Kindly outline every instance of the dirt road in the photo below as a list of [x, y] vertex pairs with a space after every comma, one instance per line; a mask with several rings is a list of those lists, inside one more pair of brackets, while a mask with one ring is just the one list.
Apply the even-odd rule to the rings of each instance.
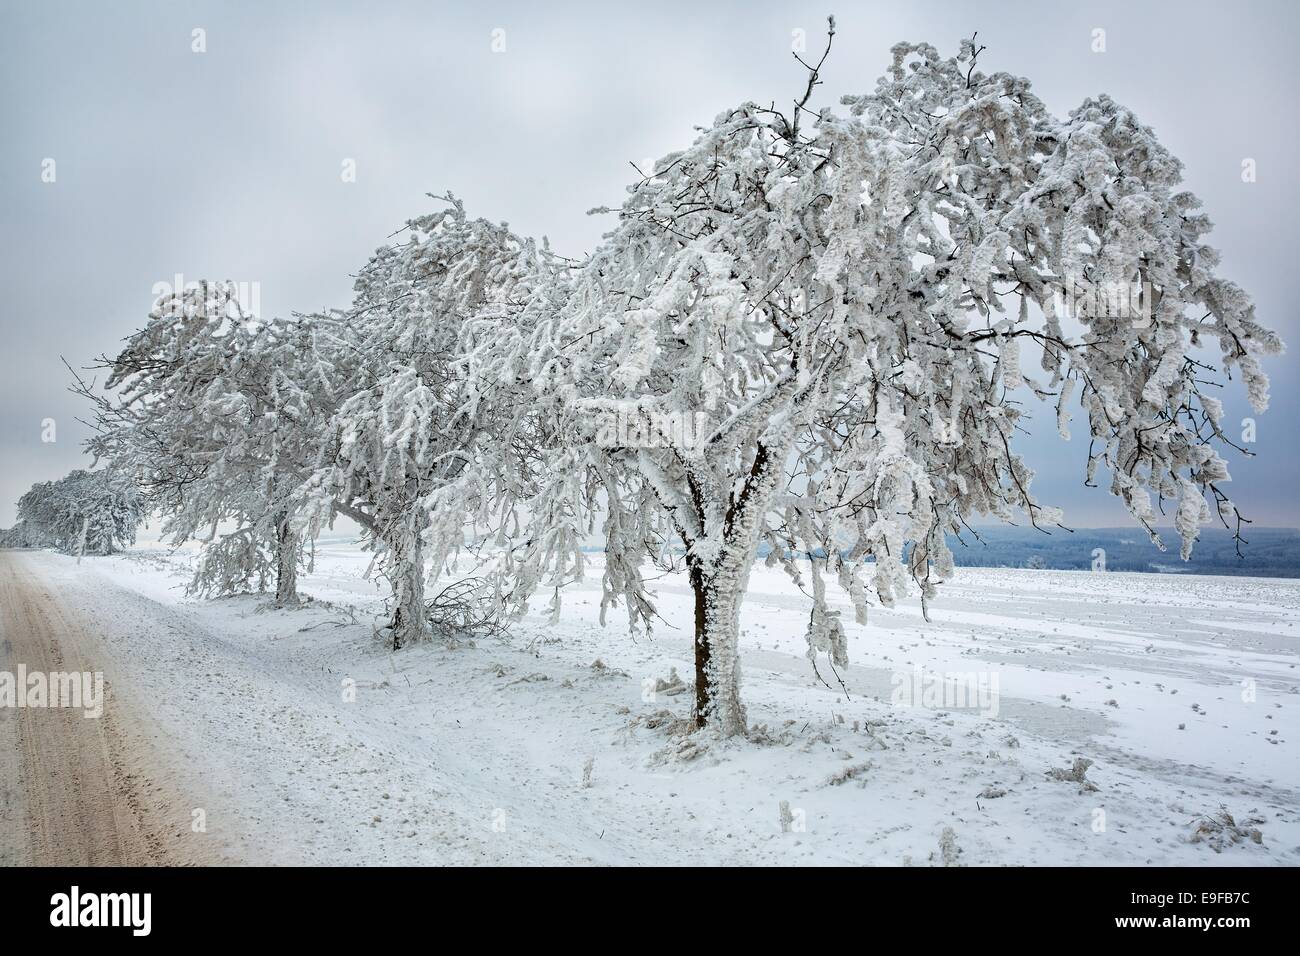
[[22, 664], [28, 673], [103, 673], [103, 714], [97, 718], [86, 717], [84, 708], [0, 706], [0, 865], [173, 865], [210, 862], [204, 842], [191, 833], [191, 807], [203, 805], [194, 794], [179, 793], [174, 774], [161, 770], [157, 744], [166, 738], [117, 678], [108, 634], [101, 633], [94, 620], [62, 600], [66, 582], [53, 580], [43, 573], [38, 555], [0, 550], [0, 670], [16, 677]]

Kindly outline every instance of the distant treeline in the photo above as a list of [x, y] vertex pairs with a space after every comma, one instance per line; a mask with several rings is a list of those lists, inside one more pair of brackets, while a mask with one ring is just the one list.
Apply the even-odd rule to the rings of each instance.
[[[1233, 535], [1221, 528], [1203, 528], [1191, 558], [1185, 562], [1179, 558], [1179, 535], [1171, 528], [1158, 529], [1167, 549], [1161, 552], [1142, 530], [1130, 528], [1076, 529], [1072, 532], [1056, 527], [1048, 534], [1027, 527], [978, 527], [959, 538], [950, 535], [947, 539], [957, 566], [1059, 570], [1093, 570], [1097, 549], [1104, 551], [1105, 571], [1115, 571], [1300, 578], [1300, 529], [1262, 528], [1243, 530], [1239, 557]], [[766, 557], [772, 549], [765, 543], [758, 548], [759, 557]], [[599, 554], [605, 549], [591, 545], [582, 550]]]
[[1056, 528], [1048, 535], [1030, 528], [1010, 527], [975, 528], [979, 540], [969, 533], [948, 539], [958, 565], [976, 567], [1035, 567], [1049, 569], [1092, 569], [1095, 549], [1104, 550], [1105, 566], [1108, 571], [1121, 571], [1283, 577], [1300, 577], [1300, 530], [1283, 528], [1249, 528], [1243, 531], [1240, 557], [1232, 534], [1223, 529], [1204, 528], [1188, 562], [1179, 558], [1177, 534], [1171, 529], [1159, 529], [1168, 550], [1161, 552], [1142, 531], [1131, 528], [1077, 529], [1072, 533]]

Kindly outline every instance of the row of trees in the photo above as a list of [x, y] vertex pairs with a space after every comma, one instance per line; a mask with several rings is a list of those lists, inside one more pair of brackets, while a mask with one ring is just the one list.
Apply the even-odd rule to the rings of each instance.
[[[1222, 403], [1204, 392], [1211, 361], [1197, 347], [1217, 343], [1219, 371], [1239, 371], [1257, 410], [1268, 404], [1260, 356], [1282, 349], [1241, 289], [1218, 276], [1196, 198], [1178, 190], [1181, 165], [1129, 111], [1102, 95], [1059, 120], [1020, 77], [978, 71], [979, 49], [969, 40], [949, 59], [926, 44], [900, 44], [873, 93], [844, 98], [847, 114], [809, 109], [825, 54], [790, 111], [747, 103], [719, 115], [686, 150], [666, 156], [631, 184], [614, 226], [591, 255], [574, 262], [500, 224], [470, 217], [459, 200], [411, 222], [361, 269], [349, 310], [262, 321], [243, 315], [230, 285], [214, 282], [164, 298], [118, 356], [106, 359], [108, 396], [82, 386], [99, 408], [92, 452], [135, 479], [172, 540], [207, 540], [198, 585], [216, 593], [274, 579], [278, 601], [292, 604], [305, 545], [341, 514], [359, 523], [393, 591], [389, 639], [399, 647], [431, 632], [426, 585], [465, 551], [476, 557], [501, 612], [518, 612], [543, 588], [558, 615], [562, 588], [584, 573], [584, 545], [597, 536], [605, 548], [603, 611], [622, 602], [633, 628], [650, 628], [656, 614], [645, 568], [684, 567], [695, 595], [695, 723], [730, 735], [745, 729], [737, 640], [740, 608], [752, 564], [764, 549], [809, 594], [808, 657], [846, 664], [846, 631], [826, 592], [830, 580], [847, 592], [859, 618], [917, 585], [924, 600], [953, 568], [945, 538], [981, 515], [1053, 527], [1061, 517], [1030, 494], [1032, 472], [1012, 449], [1029, 398], [1053, 406], [1063, 438], [1073, 408], [1082, 408], [1092, 446], [1087, 481], [1104, 465], [1113, 492], [1152, 536], [1167, 500], [1186, 556], [1203, 522], [1238, 518], [1224, 491]], [[1059, 315], [1058, 290], [1077, 283], [1141, 285], [1146, 322], [1111, 314]], [[632, 420], [640, 425], [621, 437], [601, 423]]]
[[0, 547], [19, 548], [54, 548], [70, 553], [112, 554], [116, 550], [134, 543], [137, 530], [144, 517], [142, 496], [134, 482], [126, 475], [105, 469], [93, 471], [76, 470], [56, 481], [37, 483], [18, 500], [17, 507], [17, 524], [0, 532]]

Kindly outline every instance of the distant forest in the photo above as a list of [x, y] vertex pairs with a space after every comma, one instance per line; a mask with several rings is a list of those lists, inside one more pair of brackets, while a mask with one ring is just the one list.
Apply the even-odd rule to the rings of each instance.
[[1139, 528], [1075, 529], [1072, 533], [1055, 527], [1050, 535], [1029, 528], [1013, 527], [976, 528], [979, 539], [965, 532], [962, 541], [948, 537], [957, 565], [977, 567], [1034, 567], [1050, 569], [1091, 569], [1094, 549], [1104, 549], [1106, 570], [1160, 573], [1186, 573], [1278, 577], [1300, 577], [1300, 530], [1284, 528], [1245, 528], [1239, 556], [1232, 534], [1221, 528], [1204, 528], [1189, 561], [1180, 560], [1178, 535], [1171, 529], [1159, 529], [1168, 550], [1161, 552]]
[[[963, 533], [961, 540], [950, 534], [947, 539], [957, 566], [1059, 570], [1092, 570], [1095, 550], [1104, 550], [1105, 571], [1114, 571], [1300, 578], [1300, 530], [1287, 528], [1243, 528], [1239, 554], [1232, 534], [1221, 528], [1203, 528], [1190, 559], [1184, 563], [1179, 556], [1179, 537], [1172, 528], [1158, 528], [1167, 550], [1161, 552], [1140, 528], [1082, 528], [1071, 531], [1053, 527], [1050, 534], [1030, 528], [1003, 526], [978, 526]], [[764, 543], [757, 552], [765, 558], [771, 549]], [[593, 545], [582, 549], [597, 554], [605, 549]]]

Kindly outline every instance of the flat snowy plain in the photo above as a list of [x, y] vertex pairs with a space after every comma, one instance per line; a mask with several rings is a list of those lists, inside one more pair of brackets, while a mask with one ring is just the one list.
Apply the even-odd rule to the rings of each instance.
[[[1147, 864], [1300, 865], [1300, 581], [1114, 573], [964, 569], [941, 590], [926, 622], [915, 597], [857, 626], [843, 601], [852, 665], [836, 678], [822, 660], [820, 683], [804, 654], [805, 600], [779, 569], [755, 568], [743, 614], [744, 693], [755, 739], [700, 747], [669, 729], [689, 708], [689, 695], [650, 690], [673, 671], [690, 680], [691, 597], [683, 577], [659, 581], [661, 627], [650, 637], [630, 637], [620, 608], [599, 626], [601, 555], [593, 555], [587, 582], [565, 589], [561, 623], [548, 623], [545, 594], [506, 637], [388, 652], [371, 635], [383, 605], [383, 587], [363, 578], [370, 556], [350, 544], [330, 543], [300, 585], [315, 600], [302, 610], [270, 610], [259, 596], [196, 602], [183, 596], [190, 555], [146, 548], [80, 563], [52, 554], [31, 555], [51, 581], [75, 581], [102, 629], [117, 694], [130, 693], [167, 731], [158, 742], [168, 773], [202, 791], [215, 857], [232, 862], [360, 864]], [[968, 674], [997, 679], [996, 708], [940, 709], [894, 703], [898, 684], [912, 680], [921, 674]], [[1083, 783], [1050, 775], [1091, 759]]]

